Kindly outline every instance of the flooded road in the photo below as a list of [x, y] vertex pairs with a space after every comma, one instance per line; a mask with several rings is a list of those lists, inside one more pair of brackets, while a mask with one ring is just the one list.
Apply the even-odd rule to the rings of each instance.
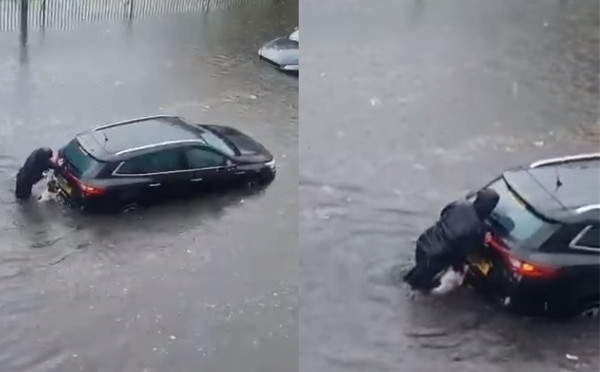
[[[325, 2], [310, 0], [299, 3], [303, 34], [300, 106], [300, 284], [300, 371], [407, 371], [414, 372], [447, 371], [597, 371], [599, 367], [598, 321], [575, 321], [563, 324], [514, 317], [489, 307], [479, 296], [466, 290], [448, 299], [407, 300], [405, 289], [394, 285], [391, 277], [397, 265], [410, 266], [415, 238], [435, 219], [443, 205], [484, 183], [504, 168], [549, 156], [594, 151], [598, 145], [598, 5], [595, 1], [539, 0], [526, 1], [461, 0], [455, 1], [401, 0]], [[578, 360], [567, 359], [566, 354], [577, 356]]]
[[[67, 30], [30, 31], [27, 50], [20, 50], [18, 32], [0, 33], [0, 290], [0, 371], [36, 371], [292, 371], [297, 369], [297, 225], [297, 188], [298, 78], [279, 73], [258, 62], [256, 52], [263, 42], [297, 27], [297, 1], [238, 2], [228, 10], [149, 17], [128, 23], [122, 20], [77, 25]], [[50, 202], [24, 207], [13, 202], [14, 173], [34, 147], [46, 145], [58, 148], [78, 132], [102, 123], [159, 113], [177, 114], [198, 122], [228, 124], [241, 128], [270, 148], [278, 162], [278, 177], [268, 189], [255, 195], [242, 193], [156, 207], [126, 216], [84, 216]]]

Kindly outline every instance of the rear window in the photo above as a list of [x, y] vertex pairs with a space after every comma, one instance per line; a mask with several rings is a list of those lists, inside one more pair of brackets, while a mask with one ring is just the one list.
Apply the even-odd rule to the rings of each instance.
[[550, 224], [537, 216], [527, 208], [526, 204], [521, 200], [519, 196], [511, 191], [503, 179], [500, 179], [487, 187], [496, 191], [500, 197], [498, 204], [492, 213], [488, 221], [492, 226], [493, 230], [497, 231], [500, 235], [513, 241], [520, 242], [528, 240], [535, 236], [540, 230]]
[[84, 151], [81, 147], [77, 140], [74, 140], [62, 149], [62, 156], [69, 164], [78, 174], [80, 176], [84, 174], [91, 169], [95, 162], [95, 160]]

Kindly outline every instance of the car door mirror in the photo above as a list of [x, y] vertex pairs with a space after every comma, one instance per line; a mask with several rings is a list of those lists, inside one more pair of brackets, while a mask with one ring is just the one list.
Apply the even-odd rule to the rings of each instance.
[[226, 162], [226, 167], [229, 168], [234, 168], [236, 167], [236, 163], [229, 159], [227, 159]]

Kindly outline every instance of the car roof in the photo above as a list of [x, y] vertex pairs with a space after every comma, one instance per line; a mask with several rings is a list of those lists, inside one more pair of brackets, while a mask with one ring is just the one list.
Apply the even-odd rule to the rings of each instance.
[[[185, 122], [181, 117], [163, 115], [141, 118], [104, 125], [82, 133], [77, 136], [79, 142], [92, 156], [105, 161], [112, 161], [124, 158], [135, 149], [141, 150], [157, 145], [163, 145], [197, 141], [202, 142], [201, 129]], [[139, 150], [134, 152], [139, 155]]]
[[596, 222], [600, 221], [600, 154], [588, 154], [570, 157], [551, 159], [534, 163], [527, 167], [522, 167], [504, 172], [503, 177], [512, 189], [522, 197], [536, 212], [549, 219], [565, 223]]

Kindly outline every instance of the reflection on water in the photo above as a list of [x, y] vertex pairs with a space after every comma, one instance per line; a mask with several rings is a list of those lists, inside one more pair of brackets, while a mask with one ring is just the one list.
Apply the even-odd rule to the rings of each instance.
[[242, 5], [264, 6], [281, 2], [277, 0], [102, 0], [85, 0], [81, 1], [71, 0], [38, 0], [34, 1], [10, 0], [0, 0], [0, 31], [20, 30], [25, 32], [49, 29], [62, 30], [69, 30], [80, 25], [113, 21], [140, 19], [164, 15], [206, 12], [223, 9], [234, 9]]

